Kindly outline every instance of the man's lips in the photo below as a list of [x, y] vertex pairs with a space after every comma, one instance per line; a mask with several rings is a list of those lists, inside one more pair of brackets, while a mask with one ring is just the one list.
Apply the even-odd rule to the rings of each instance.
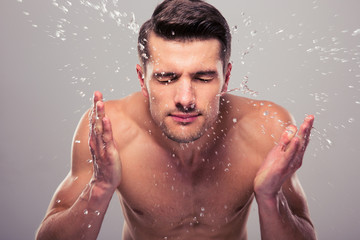
[[180, 113], [176, 114], [170, 114], [170, 115], [174, 121], [182, 123], [190, 123], [195, 121], [195, 120], [201, 115], [197, 113], [187, 114], [183, 113]]

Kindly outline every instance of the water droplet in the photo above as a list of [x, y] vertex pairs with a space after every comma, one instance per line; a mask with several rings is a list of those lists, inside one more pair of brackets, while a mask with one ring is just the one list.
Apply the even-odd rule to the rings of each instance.
[[88, 215], [88, 210], [86, 209], [83, 211], [84, 215]]
[[224, 170], [225, 172], [229, 172], [229, 168], [225, 168]]
[[360, 29], [357, 29], [353, 31], [352, 36], [356, 36], [360, 34]]
[[145, 46], [143, 44], [139, 43], [139, 47], [142, 52], [145, 48]]
[[202, 211], [200, 214], [200, 217], [204, 217], [204, 213]]
[[290, 136], [294, 134], [294, 133], [295, 132], [289, 129], [286, 129], [286, 131], [289, 137]]
[[284, 32], [284, 29], [280, 29], [274, 34], [279, 34]]
[[266, 116], [270, 113], [268, 111], [264, 111], [263, 115]]
[[90, 224], [89, 223], [87, 227], [90, 228], [93, 226]]
[[55, 203], [60, 203], [62, 201], [59, 199], [55, 201], [57, 202]]
[[237, 122], [237, 118], [233, 118], [233, 122], [236, 123]]
[[87, 161], [88, 163], [92, 163], [94, 161], [92, 159], [88, 159]]
[[201, 207], [201, 210], [202, 212], [206, 210], [205, 209], [204, 207]]
[[135, 15], [136, 14], [132, 13], [132, 17], [131, 21], [128, 25], [128, 29], [132, 30], [133, 32], [137, 34], [138, 33], [140, 28], [138, 24], [136, 22]]
[[350, 123], [352, 123], [356, 120], [353, 118], [349, 118], [348, 121]]
[[79, 140], [75, 140], [75, 143], [81, 143], [81, 141]]
[[94, 212], [96, 216], [99, 216], [100, 215], [100, 211], [97, 210]]

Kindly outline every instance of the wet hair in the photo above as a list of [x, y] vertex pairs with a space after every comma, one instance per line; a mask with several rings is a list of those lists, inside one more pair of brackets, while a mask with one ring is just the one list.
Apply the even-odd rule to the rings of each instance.
[[215, 7], [201, 0], [165, 0], [156, 7], [150, 19], [144, 23], [140, 29], [138, 40], [138, 53], [141, 64], [145, 72], [149, 56], [148, 41], [149, 34], [152, 32], [161, 37], [167, 40], [182, 41], [217, 39], [221, 42], [220, 58], [223, 64], [224, 73], [230, 58], [231, 50], [231, 33], [227, 21]]

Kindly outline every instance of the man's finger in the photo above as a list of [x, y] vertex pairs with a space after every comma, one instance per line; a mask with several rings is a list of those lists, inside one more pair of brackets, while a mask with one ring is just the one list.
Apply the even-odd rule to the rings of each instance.
[[94, 111], [96, 107], [96, 103], [99, 101], [103, 101], [103, 97], [101, 92], [97, 91], [94, 92], [93, 103], [94, 109]]
[[89, 113], [89, 116], [88, 116], [91, 129], [95, 124], [96, 120], [96, 111], [97, 113], [96, 106], [98, 101], [102, 101], [102, 96], [101, 92], [97, 91], [95, 91], [93, 97], [93, 105], [92, 109]]
[[98, 135], [102, 135], [103, 133], [103, 125], [102, 121], [105, 116], [105, 112], [104, 103], [102, 101], [98, 101], [96, 104], [96, 114], [95, 127], [95, 133]]
[[312, 115], [310, 115], [305, 118], [303, 123], [300, 127], [299, 134], [298, 132], [298, 137], [299, 137], [303, 146], [302, 147], [305, 151], [305, 149], [308, 144], [310, 137], [310, 135], [314, 120], [314, 116]]
[[110, 155], [115, 149], [115, 144], [114, 144], [112, 128], [110, 120], [108, 117], [104, 117], [103, 120], [103, 139], [105, 146], [106, 150]]
[[292, 125], [290, 125], [285, 129], [280, 138], [279, 146], [280, 146], [282, 151], [286, 151], [288, 145], [294, 137], [296, 134], [297, 130], [296, 126]]

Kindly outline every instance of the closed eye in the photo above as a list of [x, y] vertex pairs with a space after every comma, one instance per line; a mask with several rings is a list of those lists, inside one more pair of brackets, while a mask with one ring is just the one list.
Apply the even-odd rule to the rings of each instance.
[[208, 82], [212, 80], [217, 76], [217, 72], [215, 71], [200, 71], [202, 72], [197, 72], [194, 77], [196, 79], [203, 82]]
[[214, 79], [213, 78], [209, 78], [205, 77], [201, 78], [199, 77], [195, 79], [198, 80], [202, 82], [206, 82], [205, 83], [210, 81]]
[[168, 83], [177, 79], [179, 77], [175, 74], [177, 73], [169, 72], [161, 72], [159, 73], [154, 73], [154, 76], [156, 80], [162, 83]]

